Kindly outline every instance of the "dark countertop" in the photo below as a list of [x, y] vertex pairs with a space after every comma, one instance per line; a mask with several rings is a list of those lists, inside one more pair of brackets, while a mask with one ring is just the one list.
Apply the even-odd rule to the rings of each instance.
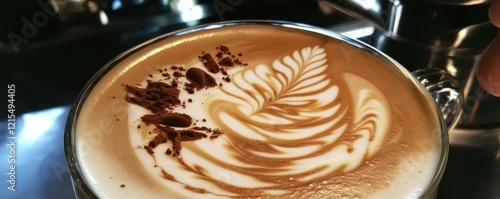
[[[81, 14], [90, 18], [83, 20], [79, 18], [69, 22], [57, 17], [49, 17], [47, 24], [38, 28], [38, 32], [26, 43], [19, 44], [19, 51], [15, 52], [7, 36], [0, 38], [0, 85], [15, 84], [16, 128], [15, 139], [8, 136], [6, 108], [0, 120], [0, 152], [2, 159], [0, 163], [1, 178], [0, 185], [0, 198], [48, 198], [74, 198], [71, 182], [64, 157], [63, 140], [64, 127], [69, 107], [85, 84], [96, 72], [110, 60], [125, 50], [155, 36], [192, 25], [226, 20], [249, 19], [273, 19], [293, 21], [329, 28], [351, 23], [356, 20], [337, 12], [325, 12], [320, 9], [315, 1], [301, 0], [249, 1], [251, 0], [229, 1], [224, 0], [196, 1], [204, 14], [197, 20], [185, 21], [179, 12], [167, 6], [161, 6], [159, 1], [145, 0], [143, 4], [126, 6], [116, 10], [103, 6], [110, 22], [104, 26], [96, 18], [96, 14]], [[458, 198], [500, 199], [500, 157], [486, 149], [452, 145], [446, 171], [439, 189], [438, 199]], [[23, 18], [29, 19], [37, 13], [44, 10], [37, 5], [38, 1], [23, 0], [10, 2], [12, 6], [1, 7], [7, 10], [0, 15], [0, 35], [18, 34], [22, 36]], [[16, 141], [16, 192], [7, 190], [9, 146], [11, 141]], [[216, 9], [217, 3], [227, 3], [225, 12]], [[0, 107], [8, 107], [5, 99]], [[28, 7], [19, 2], [30, 2]], [[357, 27], [348, 25], [342, 27], [353, 28]], [[7, 88], [3, 91], [7, 96]]]

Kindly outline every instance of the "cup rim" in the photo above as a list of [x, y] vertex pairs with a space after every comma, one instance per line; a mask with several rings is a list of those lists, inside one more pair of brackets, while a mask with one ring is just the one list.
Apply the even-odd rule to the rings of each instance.
[[73, 103], [67, 117], [64, 135], [64, 147], [65, 157], [73, 184], [74, 191], [77, 197], [92, 198], [98, 198], [98, 194], [93, 191], [81, 168], [76, 153], [75, 141], [76, 125], [81, 109], [87, 98], [99, 81], [104, 76], [119, 63], [130, 56], [139, 51], [158, 42], [174, 37], [204, 30], [210, 30], [228, 26], [251, 25], [262, 25], [275, 26], [310, 32], [330, 37], [370, 53], [385, 62], [392, 67], [397, 70], [417, 87], [420, 92], [426, 99], [435, 111], [434, 111], [440, 127], [441, 151], [435, 174], [433, 178], [425, 190], [422, 191], [421, 197], [426, 198], [432, 197], [439, 184], [444, 172], [447, 162], [449, 150], [448, 131], [442, 115], [438, 107], [433, 98], [428, 91], [409, 71], [396, 61], [381, 51], [357, 39], [351, 38], [325, 28], [297, 22], [278, 20], [232, 20], [228, 21], [216, 22], [198, 25], [181, 29], [157, 36], [151, 39], [145, 41], [125, 51], [117, 56], [106, 64], [98, 71], [92, 77], [84, 86]]

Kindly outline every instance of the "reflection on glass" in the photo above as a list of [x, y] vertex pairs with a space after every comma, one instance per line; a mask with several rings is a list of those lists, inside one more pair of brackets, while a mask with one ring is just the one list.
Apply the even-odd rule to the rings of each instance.
[[374, 31], [374, 27], [370, 26], [371, 27], [366, 26], [368, 27], [362, 27], [358, 29], [351, 30], [343, 32], [340, 32], [340, 34], [341, 34], [348, 37], [353, 38], [361, 38], [366, 37], [372, 35]]

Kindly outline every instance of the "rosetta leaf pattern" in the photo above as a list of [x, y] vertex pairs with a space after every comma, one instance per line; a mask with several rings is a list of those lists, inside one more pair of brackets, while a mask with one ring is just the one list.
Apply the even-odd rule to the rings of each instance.
[[[339, 169], [345, 172], [352, 171], [360, 165], [364, 158], [368, 158], [376, 152], [385, 134], [386, 126], [382, 124], [387, 113], [385, 100], [376, 87], [369, 82], [356, 75], [335, 79], [333, 75], [328, 76], [328, 67], [325, 49], [315, 46], [301, 49], [274, 61], [270, 64], [261, 64], [234, 74], [232, 85], [237, 88], [225, 88], [225, 95], [210, 107], [218, 107], [212, 118], [218, 118], [218, 125], [230, 133], [225, 134], [232, 144], [227, 146], [233, 153], [235, 160], [246, 165], [240, 169], [249, 171], [255, 166], [260, 167], [268, 163], [280, 163], [280, 167], [258, 169], [259, 173], [249, 172], [261, 178], [266, 178], [271, 181], [280, 179], [284, 176], [294, 176], [296, 180], [312, 179], [331, 174]], [[337, 81], [344, 81], [347, 86], [340, 88]], [[342, 103], [341, 92], [346, 103]]]
[[256, 66], [255, 70], [248, 70], [241, 74], [236, 75], [235, 84], [246, 96], [239, 96], [243, 99], [247, 99], [246, 102], [252, 109], [248, 114], [255, 118], [270, 118], [268, 117], [280, 118], [280, 121], [272, 120], [271, 121], [281, 125], [299, 120], [307, 120], [312, 118], [304, 116], [315, 116], [310, 112], [319, 111], [324, 104], [321, 103], [319, 96], [335, 94], [337, 92], [331, 92], [333, 88], [328, 88], [330, 81], [324, 73], [327, 69], [326, 58], [326, 54], [323, 48], [316, 46], [298, 50], [280, 60], [275, 60], [271, 65], [260, 65]]
[[[211, 108], [206, 112], [211, 121], [224, 131], [223, 139], [217, 139], [207, 143], [197, 142], [183, 149], [183, 153], [188, 153], [206, 161], [203, 166], [196, 161], [191, 162], [188, 158], [178, 160], [182, 168], [196, 176], [200, 184], [212, 183], [219, 186], [223, 192], [212, 192], [217, 195], [245, 193], [257, 195], [290, 194], [289, 190], [299, 190], [315, 181], [327, 179], [353, 171], [369, 158], [378, 152], [383, 142], [388, 127], [386, 123], [389, 117], [387, 100], [376, 86], [354, 74], [329, 75], [327, 54], [323, 48], [316, 46], [296, 50], [279, 59], [247, 67], [233, 74], [231, 84], [225, 84], [220, 91], [206, 98], [204, 105]], [[208, 165], [214, 170], [227, 171], [236, 177], [230, 183], [220, 180], [218, 174], [198, 169]], [[212, 151], [224, 151], [224, 153], [212, 153]], [[175, 177], [181, 174], [170, 173]]]

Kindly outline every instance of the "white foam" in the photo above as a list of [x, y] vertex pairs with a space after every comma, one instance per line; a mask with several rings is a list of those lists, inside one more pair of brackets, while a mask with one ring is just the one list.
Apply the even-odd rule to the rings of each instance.
[[[328, 67], [324, 49], [317, 47], [296, 50], [292, 55], [276, 61], [270, 66], [260, 64], [253, 70], [238, 68], [227, 71], [232, 74], [232, 84], [224, 83], [223, 87], [216, 87], [189, 94], [181, 90], [181, 101], [194, 100], [185, 107], [176, 107], [173, 112], [189, 114], [199, 124], [212, 128], [220, 128], [226, 133], [216, 139], [205, 139], [182, 143], [181, 157], [188, 169], [176, 159], [164, 153], [170, 144], [162, 144], [154, 149], [157, 167], [153, 169], [154, 159], [143, 149], [133, 150], [145, 168], [153, 168], [148, 171], [167, 190], [185, 198], [206, 198], [226, 196], [237, 196], [237, 194], [222, 188], [206, 179], [212, 179], [247, 189], [258, 188], [269, 194], [287, 194], [287, 190], [269, 190], [275, 183], [258, 180], [253, 173], [240, 172], [240, 169], [262, 169], [269, 172], [257, 174], [271, 176], [297, 176], [293, 180], [301, 182], [318, 179], [342, 168], [342, 172], [353, 172], [369, 158], [377, 154], [388, 131], [390, 117], [388, 101], [377, 87], [360, 77], [353, 74], [346, 74], [344, 78], [349, 90], [341, 90], [322, 74]], [[417, 198], [419, 191], [424, 190], [433, 178], [440, 150], [431, 150], [437, 153], [421, 153], [404, 161], [392, 186], [373, 195], [374, 198]], [[345, 104], [332, 105], [339, 97], [340, 93], [350, 93], [355, 101], [354, 106], [348, 108], [354, 112], [352, 122], [355, 126], [354, 132], [359, 138], [353, 141], [351, 152], [346, 144], [336, 144], [331, 150], [324, 153], [315, 153], [324, 147], [337, 142], [347, 129], [347, 125], [341, 123]], [[296, 84], [296, 89], [290, 89], [291, 95], [276, 102], [296, 107], [309, 103], [307, 108], [294, 114], [286, 115], [286, 110], [276, 106], [267, 112], [259, 113], [264, 104], [275, 95], [282, 95], [281, 90], [286, 89], [287, 84], [302, 70], [306, 70], [304, 77], [308, 79]], [[133, 104], [127, 106], [130, 139], [133, 147], [147, 145], [150, 137], [142, 135], [144, 128], [137, 129], [141, 116], [149, 112]], [[240, 151], [231, 151], [227, 149], [238, 149], [230, 136], [240, 136], [252, 144], [265, 142], [279, 153], [268, 153], [261, 151], [252, 151], [255, 157], [247, 156], [249, 162], [244, 162], [238, 158], [245, 157]], [[104, 177], [98, 176], [114, 168], [106, 167], [99, 171], [89, 171], [89, 179], [98, 192], [110, 192], [110, 198], [132, 196], [136, 191], [112, 192], [117, 188], [106, 184]], [[252, 164], [252, 158], [259, 157], [272, 159], [296, 158], [304, 156], [308, 157], [297, 159], [277, 170]], [[321, 119], [337, 114], [337, 118], [312, 126], [289, 127], [298, 121], [309, 122], [315, 118]], [[305, 145], [283, 146], [269, 141], [275, 139], [291, 143], [317, 136]], [[161, 167], [174, 176], [177, 182], [162, 178]], [[207, 191], [207, 194], [196, 193], [184, 188], [184, 184]], [[234, 117], [234, 113], [260, 125], [249, 124]], [[207, 108], [211, 102], [224, 101], [219, 108]], [[98, 162], [88, 161], [83, 164], [95, 165], [88, 168], [95, 168]], [[307, 96], [296, 95], [305, 91], [315, 93]], [[188, 67], [197, 67], [204, 70], [200, 63]], [[223, 75], [215, 75], [216, 79], [220, 82]], [[216, 121], [225, 121], [226, 128]], [[196, 173], [189, 169], [203, 168]], [[180, 82], [187, 82], [186, 78], [180, 78]], [[300, 65], [309, 60], [310, 65]], [[163, 79], [159, 75], [152, 78]], [[136, 192], [143, 195], [150, 193]]]
[[[298, 63], [303, 60], [298, 54], [294, 52], [294, 58], [286, 57], [283, 64], [279, 61], [275, 61], [273, 65], [283, 75], [276, 79], [275, 72], [270, 70], [269, 66], [261, 65], [257, 66], [255, 70], [241, 72], [229, 71], [233, 74], [233, 82], [237, 82], [237, 86], [233, 84], [225, 84], [222, 89], [210, 89], [199, 92], [189, 98], [197, 100], [189, 105], [184, 109], [176, 109], [175, 111], [187, 113], [195, 118], [209, 118], [214, 115], [229, 124], [234, 131], [225, 131], [229, 133], [236, 133], [248, 140], [255, 140], [266, 141], [264, 136], [270, 136], [274, 138], [292, 141], [311, 137], [326, 130], [337, 124], [341, 117], [326, 123], [304, 128], [284, 130], [280, 133], [273, 131], [269, 132], [257, 126], [248, 126], [225, 112], [234, 111], [248, 115], [250, 119], [258, 123], [265, 123], [271, 125], [283, 125], [290, 124], [290, 120], [282, 118], [272, 118], [278, 116], [271, 114], [254, 114], [270, 97], [258, 95], [254, 100], [243, 100], [232, 96], [245, 97], [250, 97], [248, 91], [252, 91], [257, 86], [264, 89], [250, 94], [269, 93], [274, 89], [283, 89], [285, 85], [282, 81], [289, 81], [301, 67]], [[349, 153], [346, 145], [340, 145], [326, 153], [293, 161], [292, 165], [284, 167], [282, 171], [269, 174], [271, 176], [283, 176], [307, 173], [311, 174], [295, 180], [305, 181], [321, 177], [342, 167], [344, 172], [350, 172], [357, 168], [364, 162], [365, 158], [376, 154], [388, 130], [389, 113], [387, 101], [383, 95], [374, 85], [353, 74], [346, 74], [345, 79], [356, 102], [354, 108], [356, 112], [354, 122], [362, 124], [368, 114], [377, 115], [371, 119], [377, 127], [368, 124], [356, 127], [360, 129], [356, 134], [361, 137], [353, 142], [353, 150]], [[224, 172], [225, 181], [239, 187], [254, 188], [270, 186], [274, 184], [257, 180], [252, 176], [245, 175], [211, 162], [191, 151], [193, 149], [200, 149], [208, 151], [217, 157], [212, 157], [235, 167], [252, 168], [257, 167], [242, 162], [234, 157], [235, 152], [227, 151], [227, 146], [235, 145], [224, 135], [214, 140], [205, 139], [191, 143], [183, 148], [181, 153], [184, 161], [188, 163], [193, 169], [195, 165], [203, 166], [206, 176], [216, 178], [220, 172]], [[427, 165], [416, 165], [425, 173], [402, 173], [396, 182], [402, 182], [404, 186], [396, 185], [389, 190], [391, 195], [395, 192], [408, 193], [425, 188], [429, 181], [428, 179], [410, 180], [406, 179], [425, 178], [432, 175], [434, 163]], [[208, 182], [200, 179], [191, 173], [182, 169], [176, 160], [168, 156], [163, 155], [164, 148], [159, 148], [155, 156], [159, 165], [164, 168], [168, 168], [170, 173], [175, 174], [177, 180], [203, 189]], [[262, 152], [255, 152], [256, 155], [269, 158], [292, 158], [312, 154], [324, 146], [320, 144], [293, 148], [269, 145], [281, 153], [273, 154]], [[315, 105], [322, 106], [330, 103], [335, 100], [338, 92], [348, 92], [338, 90], [338, 86], [333, 86], [323, 92], [308, 96], [287, 97], [285, 103], [296, 106], [303, 105], [304, 101], [311, 100], [317, 101]], [[327, 76], [320, 75], [301, 82], [296, 86], [300, 89], [295, 92], [320, 90], [329, 83], [322, 80]], [[216, 110], [204, 108], [206, 101], [223, 100], [233, 105], [238, 110]], [[339, 106], [334, 106], [318, 112], [302, 112], [293, 117], [323, 117], [335, 114], [339, 110]], [[338, 128], [329, 135], [320, 137], [320, 143], [334, 143], [347, 129], [343, 128]], [[210, 119], [202, 125], [214, 128], [222, 128]], [[426, 158], [424, 162], [434, 162], [437, 158], [431, 155]], [[192, 194], [186, 189], [174, 190], [186, 195]], [[312, 71], [310, 75], [318, 74], [325, 70], [320, 68]], [[144, 159], [148, 156], [144, 151], [138, 151], [138, 155]], [[163, 179], [158, 179], [163, 181], [167, 188], [173, 182]], [[235, 194], [221, 189], [218, 193], [231, 195]], [[387, 197], [384, 191], [374, 197]], [[367, 128], [375, 132], [370, 141], [370, 130], [363, 130]], [[315, 63], [314, 67], [326, 67], [328, 66]], [[270, 87], [269, 82], [275, 83], [279, 87]], [[135, 128], [131, 128], [132, 135], [137, 133]], [[199, 110], [207, 110], [211, 113], [204, 113]], [[228, 96], [224, 91], [232, 94]]]

